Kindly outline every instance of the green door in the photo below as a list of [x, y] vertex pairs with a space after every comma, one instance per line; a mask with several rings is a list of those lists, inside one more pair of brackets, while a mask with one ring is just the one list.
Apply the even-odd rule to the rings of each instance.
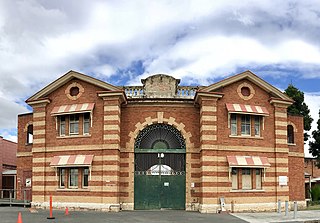
[[[186, 181], [184, 167], [185, 169], [185, 164], [184, 160], [185, 154], [163, 154], [165, 157], [155, 159], [159, 154], [136, 154], [136, 168], [134, 182], [134, 206], [136, 210], [165, 209], [169, 209], [184, 210], [185, 208]], [[139, 161], [144, 160], [145, 168], [139, 169]], [[183, 164], [183, 167], [178, 165], [176, 164]]]
[[186, 184], [185, 167], [185, 163], [186, 145], [180, 131], [170, 125], [162, 123], [156, 123], [148, 126], [140, 132], [136, 139], [135, 146], [135, 164], [134, 187], [134, 208], [137, 210], [162, 209], [185, 209]]

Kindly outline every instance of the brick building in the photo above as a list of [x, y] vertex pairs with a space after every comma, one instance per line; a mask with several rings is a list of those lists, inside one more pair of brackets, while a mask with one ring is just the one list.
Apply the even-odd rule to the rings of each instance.
[[[17, 166], [16, 161], [17, 147], [17, 143], [4, 139], [1, 135], [0, 138], [0, 190], [3, 189], [16, 189], [16, 170]], [[4, 197], [8, 197], [9, 192], [5, 191], [3, 194]]]
[[[55, 207], [73, 207], [112, 210], [124, 209], [128, 210], [169, 208], [174, 209], [197, 210], [201, 212], [214, 212], [224, 208], [235, 211], [252, 210], [271, 210], [276, 208], [278, 200], [298, 201], [300, 205], [304, 205], [304, 181], [303, 120], [300, 116], [287, 115], [287, 108], [293, 101], [287, 96], [249, 71], [231, 77], [208, 86], [199, 87], [179, 86], [180, 80], [164, 74], [154, 75], [142, 80], [142, 86], [132, 86], [118, 87], [76, 72], [70, 71], [32, 96], [26, 101], [33, 109], [33, 113], [18, 116], [18, 176], [25, 188], [25, 180], [32, 177], [32, 204], [36, 207], [48, 206], [49, 195], [53, 196]], [[226, 204], [221, 207], [221, 201]]]

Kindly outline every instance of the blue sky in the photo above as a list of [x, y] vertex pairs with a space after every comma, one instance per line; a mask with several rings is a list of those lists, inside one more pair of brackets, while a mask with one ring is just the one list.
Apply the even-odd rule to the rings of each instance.
[[[249, 69], [271, 84], [283, 90], [291, 83], [305, 92], [305, 98], [313, 117], [317, 121], [320, 104], [320, 1], [309, 1], [230, 0], [199, 0], [145, 1], [63, 0], [50, 1], [40, 0], [25, 0], [0, 1], [0, 98], [1, 102], [0, 115], [0, 135], [7, 139], [16, 141], [17, 114], [28, 112], [28, 108], [24, 102], [28, 97], [68, 71], [73, 70], [79, 71], [116, 85], [140, 84], [140, 79], [156, 73], [166, 73], [182, 80], [182, 85], [206, 85]], [[316, 127], [315, 120], [312, 129]]]

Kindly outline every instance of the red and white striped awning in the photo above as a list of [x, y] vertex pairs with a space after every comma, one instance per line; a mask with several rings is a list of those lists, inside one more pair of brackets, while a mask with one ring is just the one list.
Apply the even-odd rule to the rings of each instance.
[[92, 112], [93, 109], [95, 104], [93, 103], [83, 103], [85, 104], [81, 104], [63, 105], [54, 107], [51, 113], [51, 116], [63, 115], [68, 114], [79, 113]]
[[241, 167], [262, 168], [266, 168], [271, 166], [269, 162], [267, 157], [251, 156], [227, 156], [227, 160], [229, 164], [229, 167]]
[[269, 116], [269, 112], [268, 111], [265, 107], [259, 106], [250, 105], [236, 104], [228, 104], [227, 102], [226, 106], [229, 113], [234, 113], [249, 114], [253, 114], [265, 116]]
[[62, 156], [54, 156], [51, 161], [50, 166], [53, 167], [70, 167], [87, 166], [91, 166], [93, 158], [94, 155], [66, 155]]

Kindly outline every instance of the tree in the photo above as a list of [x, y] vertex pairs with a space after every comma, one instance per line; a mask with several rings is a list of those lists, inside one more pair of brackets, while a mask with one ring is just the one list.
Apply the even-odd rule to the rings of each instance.
[[317, 166], [320, 167], [320, 134], [320, 109], [319, 111], [319, 120], [317, 122], [317, 129], [312, 132], [313, 139], [314, 140], [309, 142], [309, 151], [313, 156], [317, 158]]
[[[304, 101], [304, 93], [295, 87], [291, 84], [290, 83], [288, 87], [285, 91], [285, 93], [295, 101], [292, 105], [288, 107], [288, 110], [287, 110], [289, 114], [298, 115], [302, 115], [304, 120], [304, 129], [305, 131], [309, 131], [311, 128], [311, 124], [313, 120], [311, 116], [310, 115], [310, 111], [308, 107]], [[310, 135], [306, 132], [304, 134], [304, 141], [307, 141]]]

